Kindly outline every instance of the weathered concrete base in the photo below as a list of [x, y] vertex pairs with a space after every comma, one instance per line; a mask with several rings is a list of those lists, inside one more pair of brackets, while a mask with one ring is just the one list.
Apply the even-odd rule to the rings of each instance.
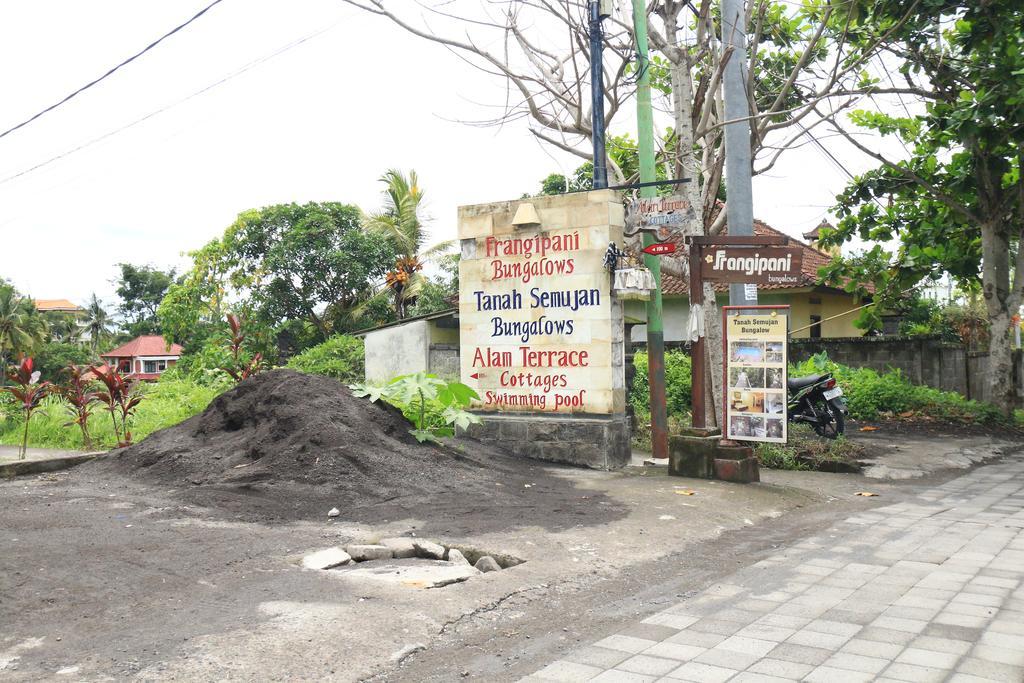
[[751, 447], [743, 446], [722, 446], [720, 435], [684, 435], [671, 437], [669, 445], [669, 475], [713, 479], [718, 479], [739, 483], [750, 483], [760, 481], [758, 460], [753, 456]]
[[760, 481], [758, 460], [753, 455], [742, 459], [718, 458], [714, 459], [714, 473], [716, 479], [737, 483], [752, 483]]
[[629, 465], [631, 456], [629, 427], [625, 415], [575, 417], [567, 416], [496, 414], [482, 414], [483, 424], [472, 425], [468, 431], [470, 437], [498, 445], [518, 456], [601, 469], [617, 469]]

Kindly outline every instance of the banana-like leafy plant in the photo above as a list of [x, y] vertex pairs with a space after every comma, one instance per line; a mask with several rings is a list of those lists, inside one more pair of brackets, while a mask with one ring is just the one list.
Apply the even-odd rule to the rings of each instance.
[[63, 426], [77, 425], [81, 430], [84, 450], [92, 450], [93, 446], [92, 438], [88, 428], [88, 421], [93, 411], [93, 405], [100, 400], [98, 394], [92, 387], [92, 381], [88, 378], [88, 372], [71, 363], [62, 371], [66, 376], [66, 381], [55, 387], [56, 393], [66, 401], [68, 411], [72, 419]]
[[430, 373], [420, 372], [393, 378], [389, 383], [383, 386], [376, 386], [364, 383], [349, 385], [356, 397], [368, 397], [372, 403], [381, 399], [404, 408], [415, 426], [409, 432], [420, 442], [437, 441], [441, 438], [454, 436], [456, 428], [465, 429], [481, 421], [478, 416], [466, 410], [473, 399], [479, 399], [477, 392], [461, 382], [447, 382]]
[[[105, 409], [110, 413], [118, 448], [130, 446], [132, 442], [132, 436], [128, 426], [128, 422], [143, 399], [139, 383], [127, 380], [113, 367], [90, 366], [90, 370], [104, 386], [102, 390], [96, 393], [97, 398], [105, 405]], [[117, 418], [119, 412], [121, 420], [119, 426]]]
[[232, 362], [230, 366], [220, 368], [228, 373], [235, 381], [239, 382], [260, 372], [262, 368], [262, 354], [258, 352], [246, 361], [243, 354], [243, 347], [246, 337], [240, 317], [234, 314], [227, 314], [227, 321], [230, 328], [230, 335], [227, 344], [232, 356]]
[[48, 382], [39, 382], [40, 372], [35, 370], [32, 357], [26, 357], [20, 363], [13, 366], [7, 373], [7, 378], [17, 386], [0, 387], [3, 390], [13, 395], [24, 415], [24, 422], [23, 439], [19, 453], [19, 459], [26, 458], [29, 423], [33, 412], [40, 404], [43, 398], [50, 392], [51, 386]]

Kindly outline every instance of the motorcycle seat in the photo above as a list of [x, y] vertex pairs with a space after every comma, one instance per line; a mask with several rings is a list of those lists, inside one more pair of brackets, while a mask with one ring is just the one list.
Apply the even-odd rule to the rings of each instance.
[[810, 385], [817, 383], [827, 376], [825, 374], [821, 374], [795, 378], [789, 378], [787, 382], [789, 389], [794, 391], [802, 389]]

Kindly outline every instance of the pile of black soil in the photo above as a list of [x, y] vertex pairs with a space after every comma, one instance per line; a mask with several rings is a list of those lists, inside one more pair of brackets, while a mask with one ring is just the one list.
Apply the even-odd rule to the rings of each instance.
[[409, 434], [410, 424], [398, 410], [388, 405], [354, 397], [349, 389], [334, 379], [287, 370], [275, 370], [247, 379], [215, 399], [203, 413], [156, 433], [136, 445], [90, 465], [95, 469], [110, 469], [133, 478], [172, 489], [189, 502], [231, 513], [237, 518], [257, 520], [325, 519], [331, 507], [338, 507], [344, 520], [379, 521], [413, 516], [423, 519], [449, 518], [458, 527], [458, 516], [471, 515], [463, 521], [476, 530], [498, 526], [557, 523], [550, 513], [562, 513], [558, 526], [577, 524], [584, 514], [589, 525], [617, 515], [613, 504], [595, 505], [602, 496], [576, 489], [570, 481], [554, 475], [538, 463], [514, 457], [476, 441], [464, 440], [447, 445], [420, 444]]

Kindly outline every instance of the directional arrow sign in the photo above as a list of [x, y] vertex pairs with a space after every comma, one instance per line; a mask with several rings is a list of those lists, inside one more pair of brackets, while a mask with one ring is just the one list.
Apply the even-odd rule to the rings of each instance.
[[479, 379], [480, 375], [479, 373], [473, 373], [469, 376], [474, 379]]
[[671, 242], [666, 242], [662, 243], [654, 243], [643, 248], [644, 253], [655, 255], [661, 255], [674, 253], [676, 250], [676, 244]]

